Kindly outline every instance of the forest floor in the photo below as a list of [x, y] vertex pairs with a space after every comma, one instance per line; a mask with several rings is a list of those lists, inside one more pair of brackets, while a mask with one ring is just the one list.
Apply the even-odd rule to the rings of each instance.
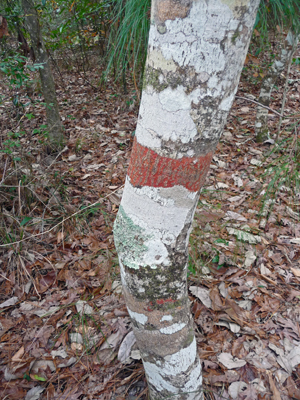
[[[26, 106], [18, 107], [11, 102], [11, 90], [2, 84], [3, 101], [0, 105], [1, 140], [0, 167], [1, 242], [0, 253], [0, 399], [52, 400], [123, 399], [148, 399], [148, 393], [139, 353], [132, 340], [131, 325], [122, 294], [117, 256], [114, 246], [112, 228], [120, 201], [136, 125], [138, 102], [133, 85], [129, 81], [126, 95], [121, 87], [112, 81], [104, 87], [99, 86], [100, 70], [94, 69], [87, 74], [63, 71], [56, 78], [59, 104], [68, 139], [65, 148], [58, 154], [47, 154], [42, 125], [45, 121], [45, 111], [38, 95], [31, 93], [31, 102], [24, 91], [19, 93], [20, 101]], [[255, 141], [254, 130], [256, 104], [251, 101], [259, 96], [260, 78], [254, 62], [244, 69], [237, 96], [200, 197], [190, 241], [189, 278], [190, 297], [195, 323], [199, 354], [202, 361], [205, 399], [275, 400], [300, 399], [300, 150], [299, 146], [300, 68], [293, 63], [288, 82], [287, 98], [279, 145], [268, 143], [258, 145]], [[271, 108], [280, 111], [286, 77], [281, 76], [273, 93]], [[274, 139], [279, 118], [270, 112], [270, 131]]]

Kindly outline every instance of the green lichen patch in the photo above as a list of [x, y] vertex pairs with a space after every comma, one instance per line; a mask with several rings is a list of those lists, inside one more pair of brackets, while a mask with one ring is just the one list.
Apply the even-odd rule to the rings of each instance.
[[120, 206], [114, 225], [114, 239], [116, 248], [120, 257], [121, 257], [123, 265], [129, 268], [139, 269], [139, 268], [142, 263], [143, 257], [145, 253], [148, 249], [144, 243], [153, 237], [150, 235], [146, 235], [143, 229], [134, 223], [130, 217], [125, 213], [124, 208]]
[[240, 33], [238, 29], [238, 27], [232, 36], [231, 39], [231, 41], [234, 45], [236, 41], [236, 40], [240, 35]]
[[189, 346], [190, 346], [194, 339], [194, 331], [192, 327], [191, 327], [189, 331], [189, 333], [185, 339], [185, 341], [183, 343], [183, 348], [185, 348]]
[[146, 89], [146, 87], [151, 86], [159, 93], [164, 90], [168, 87], [168, 83], [166, 82], [162, 82], [162, 84], [159, 80], [159, 76], [162, 76], [162, 71], [157, 69], [152, 68], [148, 66], [147, 66], [145, 71], [144, 74], [143, 85], [143, 89]]

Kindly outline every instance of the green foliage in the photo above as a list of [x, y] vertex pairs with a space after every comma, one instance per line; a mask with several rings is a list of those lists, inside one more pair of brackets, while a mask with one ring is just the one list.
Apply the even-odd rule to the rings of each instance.
[[123, 0], [115, 0], [115, 4], [111, 12], [111, 17], [112, 21], [110, 34], [107, 73], [114, 68], [116, 73], [116, 79], [130, 66], [135, 74], [138, 70], [142, 72], [146, 58], [149, 28], [150, 28], [150, 12], [151, 0], [128, 0], [124, 2]]
[[47, 125], [43, 124], [38, 128], [34, 128], [32, 132], [32, 135], [37, 135], [35, 134], [41, 135], [45, 137], [48, 137]]
[[296, 57], [298, 58], [293, 58], [292, 63], [296, 65], [300, 65], [300, 57]]
[[211, 260], [208, 253], [203, 249], [204, 240], [203, 229], [201, 229], [200, 224], [194, 224], [194, 228], [189, 238], [189, 251], [188, 268], [187, 275], [200, 276], [202, 275], [202, 269], [206, 267]]
[[44, 67], [40, 64], [35, 64], [31, 65], [27, 63], [28, 59], [17, 52], [15, 54], [7, 56], [1, 60], [0, 64], [0, 68], [1, 72], [5, 74], [9, 81], [9, 85], [12, 87], [19, 88], [31, 82], [29, 71], [35, 71]]
[[100, 211], [101, 211], [101, 204], [99, 203], [100, 204], [96, 204], [92, 207], [82, 206], [79, 208], [82, 210], [80, 214], [80, 216], [86, 219], [87, 220], [90, 218], [94, 218], [96, 214]]
[[[131, 67], [134, 74], [138, 71], [143, 71], [146, 56], [148, 36], [150, 21], [149, 22], [151, 0], [115, 0], [115, 4], [111, 11], [111, 17], [112, 23], [109, 43], [108, 64], [106, 74], [114, 69], [116, 79], [120, 77], [128, 67]], [[269, 42], [268, 32], [278, 27], [292, 27], [295, 31], [300, 30], [300, 5], [299, 0], [262, 0], [258, 12], [255, 26], [260, 38], [260, 46], [258, 50], [260, 52]]]
[[27, 217], [24, 217], [20, 224], [20, 226], [24, 226], [25, 225], [33, 219], [34, 218], [30, 217], [26, 216]]
[[284, 28], [288, 29], [292, 28], [296, 32], [300, 32], [300, 4], [299, 0], [261, 0], [254, 28], [259, 32], [261, 45], [265, 46], [269, 44], [268, 33], [271, 30], [276, 30]]
[[9, 32], [10, 31], [16, 32], [17, 30], [20, 26], [21, 18], [23, 11], [21, 5], [21, 1], [17, 0], [2, 0], [0, 3], [0, 15], [4, 16], [8, 23]]
[[30, 120], [35, 118], [35, 116], [31, 113], [27, 113], [29, 114], [25, 114], [26, 118], [28, 118]]
[[[15, 149], [21, 147], [20, 138], [26, 133], [21, 131], [19, 132], [9, 132], [8, 135], [8, 139], [4, 141], [3, 140], [2, 147], [0, 150], [0, 152], [8, 154], [12, 154]], [[15, 161], [18, 161], [17, 157], [16, 159], [15, 157]]]
[[25, 373], [23, 377], [25, 379], [26, 379], [29, 383], [31, 379], [29, 375]]
[[106, 23], [109, 4], [108, 0], [101, 1], [81, 0], [58, 0], [55, 2], [47, 2], [41, 15], [42, 22], [44, 21], [43, 25], [48, 37], [46, 38], [46, 44], [53, 50], [60, 48], [64, 46], [74, 48], [81, 46], [92, 46], [104, 38], [106, 33]]
[[48, 380], [46, 378], [38, 376], [39, 375], [33, 375], [34, 379], [42, 382], [46, 382]]
[[[265, 191], [263, 198], [263, 203], [269, 199], [276, 199], [281, 190], [285, 191], [289, 190], [293, 198], [299, 197], [300, 191], [300, 140], [296, 134], [285, 138], [275, 146], [268, 156], [271, 160], [265, 169], [262, 179], [264, 180], [268, 179], [269, 183]], [[297, 132], [297, 126], [294, 131]]]

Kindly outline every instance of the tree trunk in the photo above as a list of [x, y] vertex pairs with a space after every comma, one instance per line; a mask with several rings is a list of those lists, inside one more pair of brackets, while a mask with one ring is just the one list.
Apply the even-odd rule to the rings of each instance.
[[[271, 94], [277, 79], [278, 79], [280, 74], [286, 69], [288, 64], [296, 49], [299, 37], [290, 30], [287, 35], [285, 40], [284, 45], [279, 54], [278, 57], [270, 67], [268, 72], [263, 79], [262, 82], [259, 99], [258, 98], [258, 102], [266, 106], [269, 106], [271, 97]], [[255, 125], [256, 141], [260, 144], [269, 138], [268, 119], [268, 109], [267, 109], [258, 105], [256, 113], [256, 121]]]
[[49, 60], [48, 54], [43, 42], [37, 11], [32, 0], [22, 0], [22, 5], [25, 15], [26, 27], [29, 33], [36, 61], [36, 63], [41, 65], [44, 67], [39, 69], [40, 76], [43, 94], [46, 105], [46, 113], [47, 117], [48, 133], [52, 148], [58, 148], [62, 147], [64, 141], [63, 126], [60, 118], [58, 105], [55, 90], [55, 86]]
[[201, 365], [198, 355], [187, 289], [188, 242], [194, 213], [199, 197], [199, 192], [207, 174], [214, 151], [220, 137], [235, 95], [251, 35], [259, 0], [154, 0], [152, 4], [151, 24], [143, 90], [136, 133], [122, 200], [114, 227], [115, 242], [119, 257], [124, 295], [143, 362], [149, 386], [151, 399], [162, 400], [173, 396], [177, 399], [203, 399]]

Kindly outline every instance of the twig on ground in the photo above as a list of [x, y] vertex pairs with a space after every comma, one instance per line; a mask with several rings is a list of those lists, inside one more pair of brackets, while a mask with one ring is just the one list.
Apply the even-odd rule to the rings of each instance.
[[3, 275], [0, 273], [0, 276], [4, 279], [10, 282], [11, 282], [11, 280], [7, 278]]
[[5, 161], [5, 163], [3, 173], [2, 178], [0, 182], [0, 185], [4, 182], [6, 170], [8, 158], [8, 156]]
[[22, 209], [21, 194], [21, 179], [19, 182], [18, 188], [18, 192], [19, 208], [19, 214], [22, 215], [21, 213]]
[[[246, 100], [262, 107], [267, 109], [276, 115], [278, 115], [280, 117], [284, 116], [280, 113], [263, 104], [259, 102], [246, 97], [239, 96], [235, 96], [236, 99], [241, 99]], [[283, 110], [282, 111], [283, 113]]]
[[34, 279], [32, 279], [31, 275], [30, 275], [25, 266], [25, 264], [21, 256], [19, 254], [19, 258], [22, 268], [23, 268], [25, 273], [29, 279], [31, 283], [32, 283], [37, 294], [39, 298], [40, 300], [41, 298], [41, 297], [37, 289], [35, 284]]
[[[68, 148], [66, 145], [57, 155], [53, 161], [51, 163], [46, 169], [46, 170], [50, 168], [56, 161], [59, 156], [64, 152], [68, 150]], [[45, 175], [46, 174], [42, 175], [45, 176]]]

